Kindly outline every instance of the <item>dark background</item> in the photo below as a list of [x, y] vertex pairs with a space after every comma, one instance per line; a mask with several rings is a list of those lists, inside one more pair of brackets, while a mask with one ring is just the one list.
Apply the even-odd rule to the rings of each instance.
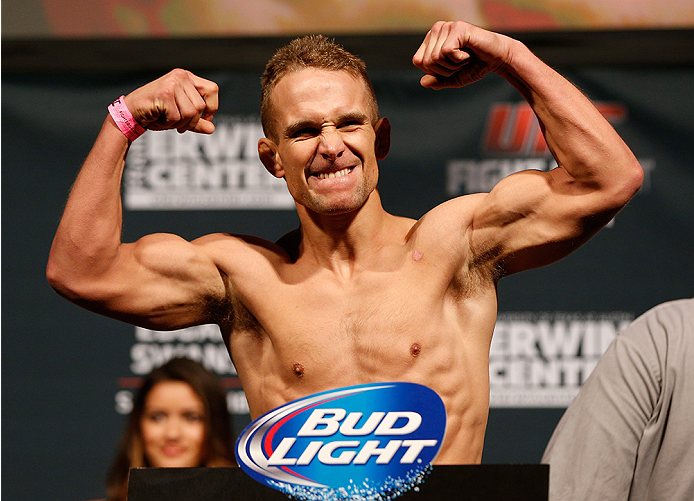
[[[185, 67], [221, 83], [222, 113], [235, 114], [255, 110], [259, 95], [258, 77], [266, 60], [285, 38], [130, 40], [2, 40], [2, 496], [9, 500], [88, 499], [104, 496], [103, 480], [126, 418], [114, 411], [114, 395], [122, 386], [118, 379], [129, 376], [134, 327], [84, 311], [56, 295], [46, 283], [44, 271], [50, 245], [71, 185], [105, 117], [106, 107], [113, 99], [175, 67]], [[640, 158], [656, 162], [648, 183], [614, 222], [574, 254], [554, 265], [504, 279], [499, 288], [499, 312], [629, 312], [635, 316], [664, 301], [691, 296], [694, 279], [694, 100], [694, 38], [690, 29], [665, 31], [583, 32], [515, 34], [595, 100], [624, 103], [629, 117], [615, 127]], [[492, 103], [521, 100], [508, 84], [494, 75], [464, 90], [435, 92], [418, 88], [419, 75], [409, 61], [421, 40], [421, 36], [340, 36], [337, 40], [367, 60], [382, 110], [394, 126], [391, 155], [381, 164], [380, 188], [387, 211], [417, 218], [446, 198], [446, 163], [453, 158], [477, 158], [486, 115]], [[294, 211], [125, 211], [124, 241], [157, 231], [170, 231], [189, 238], [216, 231], [254, 234], [274, 240], [296, 225]], [[489, 415], [484, 463], [537, 463], [563, 408], [492, 409]], [[236, 434], [249, 420], [242, 415], [235, 417]]]

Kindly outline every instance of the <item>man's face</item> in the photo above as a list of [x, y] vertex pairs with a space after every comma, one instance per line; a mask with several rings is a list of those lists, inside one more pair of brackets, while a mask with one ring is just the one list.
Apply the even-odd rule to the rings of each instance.
[[377, 157], [377, 131], [382, 123], [374, 124], [366, 86], [361, 80], [346, 72], [308, 68], [288, 73], [276, 83], [271, 96], [273, 126], [277, 140], [261, 140], [259, 147], [261, 158], [274, 175], [285, 178], [289, 191], [297, 203], [310, 211], [320, 214], [340, 214], [356, 210], [362, 206], [376, 186], [378, 178]]

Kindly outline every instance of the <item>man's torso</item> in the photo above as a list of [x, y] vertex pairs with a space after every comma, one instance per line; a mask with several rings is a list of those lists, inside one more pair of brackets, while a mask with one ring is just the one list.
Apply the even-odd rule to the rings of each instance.
[[404, 233], [366, 259], [357, 262], [349, 277], [342, 277], [306, 258], [289, 259], [287, 253], [273, 244], [245, 241], [242, 262], [249, 265], [242, 270], [234, 269], [232, 303], [233, 317], [222, 329], [244, 389], [254, 418], [287, 402], [313, 393], [356, 384], [389, 381], [407, 381], [425, 385], [438, 392], [446, 405], [448, 420], [444, 445], [437, 459], [438, 463], [467, 463], [480, 461], [488, 411], [488, 352], [496, 316], [496, 282], [483, 266], [478, 269], [468, 267], [469, 255], [451, 260], [460, 251], [451, 251], [459, 236], [432, 238], [425, 223], [409, 234]]

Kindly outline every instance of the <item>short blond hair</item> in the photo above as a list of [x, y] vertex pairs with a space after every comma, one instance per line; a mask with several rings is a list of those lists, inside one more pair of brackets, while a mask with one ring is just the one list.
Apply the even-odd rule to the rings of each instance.
[[261, 98], [261, 123], [266, 137], [275, 138], [275, 132], [272, 127], [271, 98], [272, 91], [279, 80], [284, 76], [291, 72], [306, 68], [314, 68], [335, 71], [345, 71], [364, 82], [368, 94], [371, 111], [371, 119], [375, 122], [379, 117], [378, 107], [374, 89], [366, 70], [366, 65], [362, 59], [354, 55], [332, 40], [322, 35], [309, 35], [292, 40], [288, 45], [279, 49], [268, 62], [261, 78], [262, 91]]

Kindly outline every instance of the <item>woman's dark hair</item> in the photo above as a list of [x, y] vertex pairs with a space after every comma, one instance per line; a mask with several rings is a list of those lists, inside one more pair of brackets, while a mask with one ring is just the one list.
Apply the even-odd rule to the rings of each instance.
[[181, 381], [187, 383], [201, 399], [205, 409], [206, 453], [201, 466], [215, 467], [222, 466], [231, 466], [235, 464], [232, 441], [230, 416], [227, 409], [226, 396], [216, 375], [206, 369], [199, 363], [187, 358], [174, 358], [163, 365], [153, 370], [145, 379], [134, 399], [133, 406], [114, 461], [109, 471], [106, 481], [108, 500], [126, 500], [128, 476], [130, 468], [151, 466], [145, 456], [140, 422], [143, 414], [146, 398], [150, 391], [156, 384], [168, 381]]

